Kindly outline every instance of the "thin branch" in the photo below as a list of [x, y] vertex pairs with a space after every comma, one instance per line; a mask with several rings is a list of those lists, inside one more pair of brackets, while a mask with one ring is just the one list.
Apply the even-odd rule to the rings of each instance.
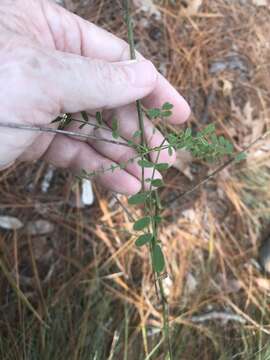
[[106, 131], [107, 131], [111, 132], [112, 130], [110, 128], [100, 125], [96, 123], [92, 123], [88, 121], [88, 122], [81, 120], [73, 118], [71, 118], [72, 121], [80, 123], [85, 125], [86, 126], [91, 126], [95, 128], [102, 129]]
[[76, 132], [49, 128], [36, 126], [26, 125], [12, 123], [6, 122], [8, 123], [0, 122], [0, 127], [23, 130], [27, 131], [42, 132], [57, 134], [59, 134], [87, 139], [94, 139], [92, 140], [107, 142], [115, 145], [119, 145], [133, 148], [133, 146], [128, 144], [124, 142], [111, 140], [105, 138], [99, 137], [92, 135], [81, 134]]
[[[163, 325], [164, 335], [167, 342], [168, 347], [169, 359], [172, 360], [173, 358], [171, 341], [170, 337], [169, 320], [169, 311], [167, 301], [163, 287], [163, 283], [160, 279], [158, 282], [161, 297], [163, 314]], [[136, 54], [135, 49], [133, 28], [132, 21], [130, 14], [130, 0], [123, 0], [126, 17], [126, 21], [128, 29], [128, 40], [130, 48], [130, 59], [136, 59]], [[136, 105], [138, 117], [138, 121], [141, 138], [141, 142], [142, 148], [146, 146], [145, 132], [144, 127], [144, 120], [143, 109], [141, 101], [137, 99]], [[145, 177], [144, 168], [142, 165], [142, 192], [146, 191], [145, 190]], [[153, 225], [153, 229], [155, 233], [155, 236], [157, 236], [157, 228], [158, 224], [156, 220], [155, 220]], [[157, 198], [158, 196], [156, 190], [155, 193], [156, 202], [155, 209], [155, 213], [158, 212]], [[153, 262], [153, 244], [150, 244], [151, 257]], [[141, 154], [141, 159], [144, 160], [144, 154]], [[155, 281], [155, 286], [157, 291], [156, 283]], [[159, 149], [158, 158], [160, 153]], [[148, 154], [149, 161], [150, 159]]]
[[123, 210], [127, 215], [130, 221], [135, 222], [136, 220], [128, 209], [121, 201], [116, 194], [112, 193], [113, 198], [114, 198]]
[[[128, 32], [128, 40], [130, 51], [130, 59], [135, 60], [136, 60], [136, 54], [135, 49], [134, 36], [132, 20], [130, 14], [130, 0], [124, 0], [125, 18], [127, 24]], [[146, 144], [144, 126], [143, 111], [142, 104], [140, 100], [137, 100], [136, 103], [139, 127], [141, 140], [141, 145], [144, 147]], [[142, 167], [142, 190], [143, 192], [145, 188], [144, 179], [144, 167]], [[142, 156], [142, 161], [143, 159], [143, 154]]]

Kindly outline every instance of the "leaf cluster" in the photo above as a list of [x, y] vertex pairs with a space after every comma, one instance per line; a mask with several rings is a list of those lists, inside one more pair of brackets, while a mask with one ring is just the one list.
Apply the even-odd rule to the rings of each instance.
[[177, 134], [173, 133], [168, 135], [167, 139], [171, 147], [178, 149], [184, 149], [189, 151], [196, 158], [205, 160], [211, 162], [215, 161], [224, 156], [233, 155], [234, 150], [233, 146], [230, 141], [229, 141], [222, 136], [217, 136], [215, 126], [214, 124], [209, 124], [206, 128], [200, 131], [193, 135], [191, 128], [187, 128], [184, 132]]

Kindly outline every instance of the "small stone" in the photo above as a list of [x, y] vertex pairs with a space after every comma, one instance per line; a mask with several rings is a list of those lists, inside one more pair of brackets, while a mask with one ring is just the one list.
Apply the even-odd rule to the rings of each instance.
[[55, 169], [52, 165], [49, 165], [48, 169], [47, 170], [46, 174], [45, 174], [41, 184], [41, 189], [43, 193], [47, 193], [51, 185], [51, 182], [54, 175]]
[[22, 228], [23, 226], [23, 224], [18, 218], [9, 216], [0, 216], [0, 228], [7, 230], [17, 230]]
[[85, 206], [89, 206], [93, 205], [95, 199], [94, 196], [92, 185], [91, 181], [87, 179], [83, 179], [82, 182], [82, 193], [81, 198], [82, 202]]

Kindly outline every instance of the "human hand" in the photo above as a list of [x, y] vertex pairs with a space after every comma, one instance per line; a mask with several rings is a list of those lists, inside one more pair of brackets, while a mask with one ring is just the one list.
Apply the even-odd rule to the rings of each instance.
[[[135, 100], [142, 99], [145, 107], [159, 107], [167, 101], [174, 105], [174, 116], [169, 120], [173, 123], [180, 123], [186, 121], [190, 111], [186, 102], [178, 93], [156, 70], [152, 64], [140, 56], [137, 62], [129, 62], [129, 45], [124, 41], [71, 13], [52, 2], [47, 0], [0, 0], [0, 121], [18, 124], [37, 126], [46, 126], [61, 113], [72, 113], [74, 118], [80, 119], [80, 111], [87, 111], [92, 124], [96, 121], [94, 114], [98, 111], [103, 111], [106, 122], [109, 129], [113, 117], [118, 118], [119, 132], [123, 141], [130, 140], [138, 127]], [[83, 141], [69, 136], [1, 128], [0, 137], [0, 170], [17, 161], [31, 161], [42, 158], [59, 167], [67, 167], [76, 170], [96, 171], [102, 167], [108, 167], [112, 164], [126, 161], [136, 155], [135, 150], [123, 146], [92, 140]], [[126, 169], [99, 175], [99, 179], [102, 184], [114, 191], [130, 194], [138, 192], [141, 186], [141, 168], [135, 162], [127, 165]], [[162, 134], [157, 130], [153, 134], [153, 124], [145, 118], [145, 131], [148, 145], [152, 147], [160, 146], [163, 140]], [[78, 131], [100, 137], [112, 138], [111, 132], [86, 126], [80, 131], [77, 123], [71, 123], [66, 130]], [[170, 157], [165, 149], [160, 156], [159, 162], [174, 162], [174, 155]]]

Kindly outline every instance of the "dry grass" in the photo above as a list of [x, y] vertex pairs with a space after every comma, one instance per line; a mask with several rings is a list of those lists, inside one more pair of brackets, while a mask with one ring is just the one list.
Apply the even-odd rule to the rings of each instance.
[[[26, 224], [29, 220], [44, 218], [55, 225], [54, 232], [46, 236], [31, 236], [23, 229], [16, 232], [0, 231], [1, 256], [0, 343], [0, 359], [122, 359], [135, 360], [144, 359], [157, 347], [150, 359], [165, 359], [163, 346], [158, 344], [161, 321], [160, 305], [156, 297], [147, 250], [137, 250], [133, 243], [132, 225], [127, 215], [108, 193], [96, 187], [96, 202], [94, 207], [83, 209], [69, 205], [79, 202], [80, 188], [73, 186], [72, 176], [67, 173], [55, 172], [49, 192], [41, 193], [41, 184], [47, 171], [47, 165], [38, 163], [31, 167], [24, 165], [0, 173], [0, 214], [16, 215]], [[176, 359], [269, 359], [270, 314], [269, 309], [270, 280], [261, 270], [256, 260], [262, 234], [269, 234], [270, 212], [270, 157], [269, 139], [260, 142], [252, 149], [245, 164], [225, 170], [192, 195], [175, 202], [164, 212], [165, 220], [162, 227], [161, 238], [167, 258], [167, 270], [169, 275], [164, 281], [170, 304], [173, 346]], [[162, 16], [159, 20], [137, 10], [135, 14], [138, 48], [155, 62], [177, 88], [181, 90], [190, 102], [194, 111], [191, 121], [193, 128], [200, 128], [209, 122], [215, 122], [220, 132], [232, 140], [238, 150], [269, 129], [270, 96], [269, 92], [270, 76], [270, 47], [269, 43], [270, 13], [266, 8], [252, 5], [251, 1], [205, 0], [197, 13], [189, 14], [181, 1], [174, 5], [165, 1], [157, 7]], [[102, 0], [94, 2], [66, 2], [80, 14], [125, 37], [125, 27], [119, 15], [119, 1]], [[210, 169], [206, 164], [194, 162], [188, 164], [192, 179], [172, 168], [167, 175], [168, 188], [163, 190], [162, 199], [169, 201], [204, 177]], [[121, 197], [122, 203], [127, 204], [126, 197]]]

